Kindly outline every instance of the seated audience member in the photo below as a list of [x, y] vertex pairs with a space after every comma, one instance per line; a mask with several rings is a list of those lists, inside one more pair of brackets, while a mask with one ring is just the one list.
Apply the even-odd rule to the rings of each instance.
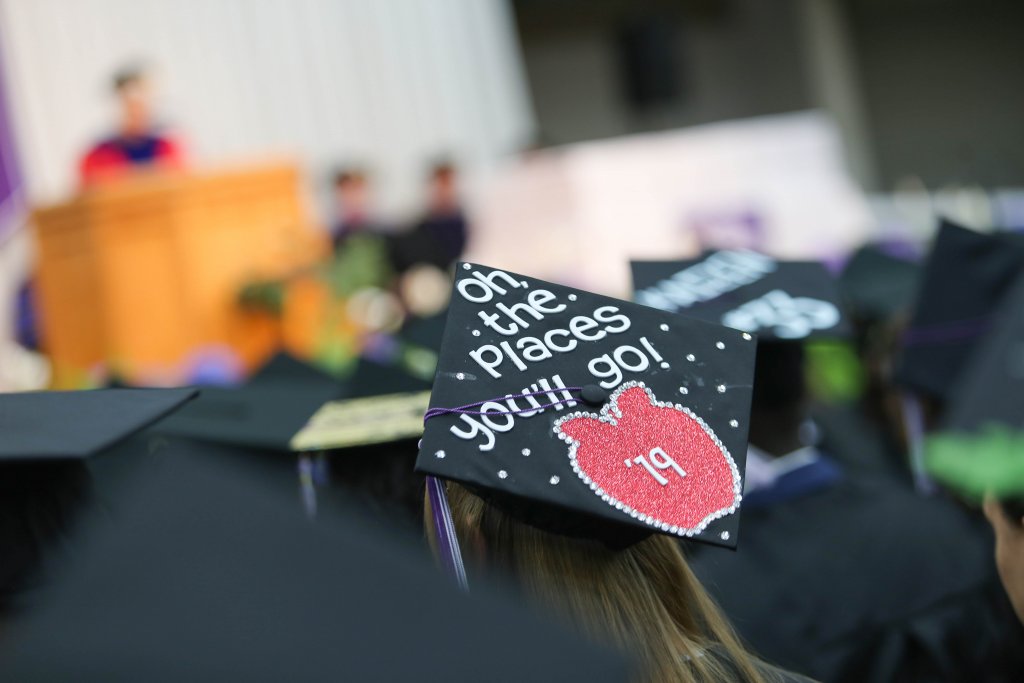
[[90, 149], [80, 162], [80, 181], [83, 186], [90, 186], [103, 181], [121, 179], [135, 171], [146, 168], [181, 169], [185, 164], [184, 154], [179, 143], [158, 128], [154, 120], [151, 98], [151, 84], [145, 72], [137, 68], [128, 68], [117, 73], [114, 78], [113, 87], [120, 110], [120, 118], [116, 132]]
[[375, 212], [372, 205], [372, 192], [369, 175], [362, 169], [353, 167], [339, 169], [334, 175], [333, 182], [336, 216], [332, 232], [332, 240], [335, 251], [343, 246], [350, 237], [359, 234], [372, 234], [381, 232], [381, 225], [374, 216]]
[[428, 196], [426, 212], [414, 230], [422, 233], [430, 239], [426, 241], [431, 248], [431, 259], [437, 267], [446, 268], [453, 264], [462, 254], [466, 246], [468, 238], [468, 227], [459, 196], [458, 177], [458, 170], [451, 162], [443, 161], [437, 163], [431, 168], [428, 181]]
[[398, 273], [404, 273], [418, 266], [427, 265], [446, 270], [456, 262], [465, 248], [468, 237], [468, 228], [458, 195], [456, 167], [448, 162], [439, 162], [432, 167], [429, 175], [426, 211], [419, 221], [407, 232], [395, 235], [390, 239], [389, 252], [393, 266]]
[[755, 652], [779, 664], [826, 681], [1013, 681], [1021, 663], [1013, 649], [1017, 634], [1007, 625], [1005, 600], [995, 584], [990, 545], [973, 518], [945, 499], [922, 497], [890, 480], [855, 476], [808, 441], [800, 431], [807, 418], [808, 396], [803, 377], [803, 347], [794, 342], [763, 342], [759, 344], [753, 397], [742, 532], [742, 552], [730, 553], [696, 547], [690, 560], [695, 572]]

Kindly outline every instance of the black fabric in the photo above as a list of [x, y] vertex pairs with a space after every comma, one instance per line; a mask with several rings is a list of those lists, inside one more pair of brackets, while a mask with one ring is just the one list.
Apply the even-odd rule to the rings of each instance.
[[157, 427], [158, 433], [225, 444], [268, 450], [287, 450], [291, 438], [325, 402], [345, 396], [348, 388], [340, 381], [284, 353], [273, 358], [243, 386], [232, 388], [203, 388], [199, 398]]
[[236, 460], [170, 446], [152, 467], [141, 470], [115, 515], [95, 524], [72, 563], [25, 617], [6, 624], [0, 652], [0, 680], [148, 681], [287, 680], [414, 681], [626, 681], [628, 672], [616, 655], [589, 647], [475, 586], [471, 599], [435, 574], [434, 568], [374, 530], [337, 517], [313, 523], [303, 517], [293, 499], [282, 499], [276, 486], [250, 466], [238, 466]]
[[992, 559], [992, 541], [986, 526], [942, 499], [925, 499], [894, 485], [849, 477], [836, 486], [794, 500], [745, 512], [743, 546], [736, 554], [705, 547], [688, 548], [691, 567], [753, 650], [769, 661], [823, 681], [1019, 681], [1022, 628], [1012, 616], [999, 589]]
[[[559, 533], [587, 535], [618, 543], [622, 524], [646, 532], [682, 527], [708, 542], [734, 546], [738, 532], [738, 514], [709, 504], [727, 494], [730, 501], [743, 471], [756, 341], [752, 335], [646, 307], [471, 264], [456, 268], [456, 281], [431, 399], [431, 408], [451, 408], [488, 401], [469, 410], [490, 410], [489, 416], [445, 413], [428, 419], [417, 464], [418, 471], [462, 482], [478, 490], [490, 491], [512, 515]], [[532, 414], [510, 416], [504, 397], [540, 390], [545, 381], [552, 391], [532, 398], [542, 407], [557, 399], [577, 401]], [[657, 445], [685, 472], [657, 483], [653, 471], [640, 464]], [[557, 390], [560, 383], [566, 387], [596, 384], [613, 393], [602, 408], [582, 404], [578, 395]], [[655, 515], [651, 510], [706, 509], [709, 513], [688, 526]], [[572, 460], [569, 440], [578, 428], [596, 433]], [[529, 398], [512, 399], [515, 409], [530, 409]], [[631, 498], [617, 507], [614, 491], [622, 491]], [[728, 477], [727, 491], [700, 483], [713, 480], [720, 485]], [[658, 525], [638, 519], [639, 514], [663, 521]], [[602, 422], [595, 419], [600, 410], [611, 411]], [[726, 475], [730, 461], [735, 461], [735, 476]], [[667, 405], [655, 407], [650, 397]]]
[[951, 395], [946, 427], [956, 430], [975, 430], [992, 423], [1015, 429], [1024, 429], [1024, 273], [1023, 271], [993, 316], [991, 330], [978, 345], [965, 367], [960, 379]]
[[193, 389], [99, 389], [87, 391], [53, 391], [0, 394], [0, 465], [14, 461], [34, 461], [69, 459], [83, 459], [96, 454], [173, 411], [195, 395]]
[[850, 332], [847, 319], [843, 316], [840, 295], [835, 281], [822, 264], [815, 262], [781, 261], [752, 251], [729, 250], [705, 253], [700, 259], [669, 261], [631, 261], [635, 302], [758, 334], [763, 341], [845, 337]]
[[447, 309], [431, 316], [425, 317], [410, 316], [404, 323], [398, 335], [399, 338], [412, 344], [432, 350], [436, 352], [440, 349], [447, 317]]
[[357, 398], [399, 393], [423, 391], [430, 389], [430, 382], [412, 376], [397, 365], [378, 362], [360, 357], [351, 375], [346, 380], [343, 398]]
[[943, 220], [927, 260], [911, 318], [896, 365], [895, 379], [902, 384], [933, 398], [947, 399], [967, 360], [981, 338], [992, 328], [992, 316], [1017, 277], [1024, 271], [1024, 245], [1019, 237], [1006, 234], [982, 234]]

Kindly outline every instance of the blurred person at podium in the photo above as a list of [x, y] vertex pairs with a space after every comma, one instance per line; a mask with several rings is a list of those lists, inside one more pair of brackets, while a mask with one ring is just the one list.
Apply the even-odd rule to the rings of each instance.
[[386, 232], [383, 225], [376, 219], [375, 211], [372, 205], [372, 193], [369, 174], [363, 168], [353, 167], [343, 167], [336, 171], [333, 178], [333, 185], [336, 210], [336, 217], [332, 230], [332, 241], [335, 251], [342, 247], [354, 234], [374, 234]]
[[104, 182], [122, 179], [146, 168], [181, 169], [186, 165], [181, 144], [161, 130], [155, 120], [152, 99], [152, 84], [148, 74], [142, 67], [132, 66], [120, 70], [114, 75], [112, 84], [119, 108], [119, 121], [115, 133], [94, 145], [81, 160], [79, 167], [80, 182], [83, 187], [89, 187]]

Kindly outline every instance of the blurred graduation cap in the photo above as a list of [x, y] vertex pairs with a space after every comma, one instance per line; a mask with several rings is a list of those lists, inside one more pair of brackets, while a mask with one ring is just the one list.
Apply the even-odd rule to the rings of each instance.
[[967, 497], [977, 499], [988, 493], [1004, 498], [1014, 498], [1022, 511], [1017, 518], [1024, 516], [1024, 427], [1024, 325], [1024, 273], [1021, 273], [993, 316], [991, 327], [973, 351], [951, 393], [942, 432], [930, 438], [927, 445], [927, 466], [930, 474]]
[[948, 399], [952, 388], [979, 339], [991, 329], [993, 314], [1019, 274], [1024, 271], [1024, 246], [1019, 237], [1004, 233], [984, 234], [961, 227], [947, 220], [942, 220], [924, 269], [910, 321], [897, 362], [894, 376], [897, 382], [931, 397]]
[[761, 341], [788, 341], [830, 337], [842, 337], [848, 334], [848, 324], [842, 313], [838, 289], [833, 278], [821, 263], [814, 262], [780, 261], [756, 252], [744, 250], [729, 250], [706, 253], [700, 259], [669, 261], [631, 261], [635, 299], [637, 303], [701, 319], [759, 335]]
[[[1022, 270], [992, 318], [992, 325], [966, 363], [964, 371], [953, 390], [945, 427], [954, 430], [975, 430], [990, 424], [1001, 425], [1009, 429], [1024, 431], [1024, 339], [1024, 270]], [[1024, 451], [1020, 456], [1024, 462]]]
[[338, 379], [282, 352], [274, 357], [243, 386], [234, 388], [204, 388], [198, 399], [158, 426], [159, 433], [230, 445], [277, 451], [289, 451], [291, 440], [324, 404], [342, 398], [353, 398], [419, 391], [429, 388], [429, 383], [412, 375], [395, 366], [360, 358], [348, 379]]
[[0, 394], [0, 570], [0, 612], [8, 611], [25, 590], [32, 585], [53, 545], [70, 531], [96, 492], [90, 469], [86, 467], [86, 460], [115, 450], [115, 446], [180, 406], [195, 394], [193, 390], [108, 389], [86, 391], [11, 393]]
[[13, 462], [38, 462], [60, 460], [81, 460], [97, 454], [174, 411], [197, 393], [191, 389], [99, 389], [86, 391], [53, 391], [0, 394], [0, 465]]
[[344, 395], [347, 389], [339, 380], [284, 353], [274, 357], [243, 386], [232, 388], [211, 387], [203, 389], [199, 398], [158, 426], [157, 431], [163, 434], [186, 437], [210, 442], [268, 450], [287, 450], [291, 438], [324, 403]]
[[731, 547], [736, 544], [756, 342], [752, 334], [482, 266], [460, 263], [417, 464], [417, 471], [463, 483], [523, 521], [560, 534], [598, 539], [614, 546], [631, 543], [657, 531]]
[[869, 244], [858, 249], [846, 264], [838, 280], [838, 284], [847, 309], [858, 317], [873, 320], [888, 319], [907, 311], [912, 304], [921, 273], [921, 266], [913, 261], [890, 254], [881, 245]]
[[276, 490], [253, 468], [236, 466], [232, 459], [206, 457], [181, 449], [165, 453], [158, 466], [142, 471], [116, 517], [91, 528], [73, 562], [26, 616], [6, 624], [0, 659], [0, 680], [151, 681], [214, 680], [493, 681], [626, 681], [626, 667], [616, 655], [586, 645], [507, 602], [478, 589], [471, 599], [443, 580], [421, 559], [368, 527], [359, 527], [340, 517], [312, 525], [272, 493]]

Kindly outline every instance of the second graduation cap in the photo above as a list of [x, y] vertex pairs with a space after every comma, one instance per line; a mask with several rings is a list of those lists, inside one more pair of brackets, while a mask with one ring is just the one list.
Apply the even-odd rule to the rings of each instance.
[[417, 465], [418, 471], [462, 482], [521, 520], [554, 532], [593, 538], [614, 544], [627, 543], [656, 531], [732, 547], [736, 546], [756, 341], [752, 334], [466, 262], [459, 267]]
[[756, 252], [743, 250], [709, 252], [698, 259], [669, 261], [631, 261], [635, 302], [758, 334], [762, 341], [777, 340], [781, 341], [844, 336], [848, 333], [847, 323], [841, 313], [840, 298], [836, 282], [821, 263], [806, 261], [780, 261]]

